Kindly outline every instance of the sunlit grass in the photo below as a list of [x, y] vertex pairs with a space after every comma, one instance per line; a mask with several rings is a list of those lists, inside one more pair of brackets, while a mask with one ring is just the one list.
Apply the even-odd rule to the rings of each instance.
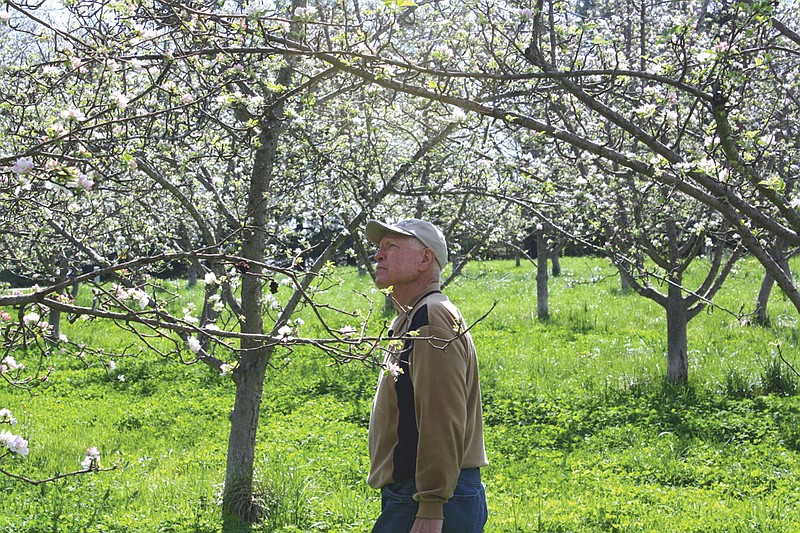
[[[621, 292], [615, 271], [603, 260], [566, 258], [563, 275], [550, 281], [550, 319], [541, 322], [536, 316], [535, 267], [506, 261], [472, 264], [446, 291], [472, 324], [493, 308], [472, 330], [480, 355], [490, 467], [485, 470], [491, 517], [487, 532], [565, 531], [788, 531], [800, 529], [800, 480], [796, 479], [800, 446], [800, 401], [796, 393], [797, 379], [778, 355], [798, 367], [796, 312], [776, 288], [769, 306], [772, 327], [745, 327], [726, 310], [752, 310], [762, 273], [753, 260], [742, 263], [718, 297], [720, 308], [702, 313], [689, 324], [689, 387], [677, 390], [665, 385], [666, 324], [663, 309], [637, 296]], [[2, 461], [4, 469], [38, 479], [78, 468], [88, 446], [99, 446], [104, 466], [118, 465], [114, 471], [80, 476], [36, 487], [0, 476], [0, 531], [220, 531], [218, 497], [224, 474], [229, 412], [233, 401], [233, 384], [208, 368], [146, 354], [116, 359], [113, 371], [102, 359], [75, 359], [56, 354], [47, 362], [56, 368], [49, 382], [32, 395], [5, 387], [0, 390], [0, 407], [9, 407], [21, 422], [14, 430], [30, 440], [31, 453], [25, 460]], [[256, 488], [265, 518], [253, 531], [367, 531], [379, 508], [378, 493], [367, 487], [367, 422], [377, 371], [361, 364], [336, 365], [326, 356], [304, 349], [280, 350], [274, 361], [291, 363], [268, 373], [257, 451]], [[385, 320], [382, 295], [371, 291], [371, 281], [351, 268], [341, 268], [341, 285], [333, 285], [323, 298], [341, 310], [368, 312], [371, 297], [377, 332]], [[63, 327], [70, 340], [136, 354], [132, 336], [98, 322], [77, 322]], [[174, 303], [176, 313], [203, 294], [198, 287]], [[310, 337], [323, 334], [306, 308], [303, 328]], [[358, 318], [330, 311], [335, 327], [358, 324]]]

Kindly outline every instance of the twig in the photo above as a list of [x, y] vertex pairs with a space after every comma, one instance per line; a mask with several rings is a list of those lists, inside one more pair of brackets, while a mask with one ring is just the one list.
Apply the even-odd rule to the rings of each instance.
[[95, 472], [102, 472], [114, 470], [118, 467], [116, 465], [108, 468], [99, 468], [76, 471], [62, 474], [58, 474], [52, 477], [40, 480], [35, 480], [8, 472], [1, 468], [0, 471], [3, 475], [26, 482], [32, 485], [38, 485], [59, 480], [64, 478]]
[[789, 363], [782, 353], [780, 344], [776, 344], [777, 351], [780, 358], [789, 368], [794, 374], [800, 377], [800, 372], [798, 372], [791, 363]]

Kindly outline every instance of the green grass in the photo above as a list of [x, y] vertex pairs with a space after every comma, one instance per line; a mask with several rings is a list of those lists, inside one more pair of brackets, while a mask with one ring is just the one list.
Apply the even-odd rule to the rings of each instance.
[[[550, 281], [550, 320], [536, 320], [535, 269], [502, 261], [472, 264], [446, 291], [470, 321], [482, 316], [497, 301], [495, 309], [472, 329], [481, 360], [487, 445], [491, 466], [483, 471], [491, 509], [487, 532], [597, 532], [618, 531], [727, 532], [800, 530], [800, 397], [797, 393], [798, 380], [778, 356], [776, 342], [787, 361], [800, 368], [797, 340], [797, 313], [777, 288], [769, 305], [772, 327], [742, 327], [738, 319], [720, 309], [701, 313], [689, 325], [689, 387], [673, 388], [665, 384], [666, 325], [663, 310], [638, 296], [621, 292], [615, 276], [590, 284], [590, 279], [614, 273], [603, 260], [566, 258], [563, 276]], [[78, 468], [87, 446], [101, 447], [103, 466], [119, 465], [113, 471], [74, 477], [36, 487], [0, 476], [0, 532], [220, 531], [219, 492], [223, 478], [233, 384], [200, 365], [187, 365], [146, 352], [117, 359], [113, 373], [98, 359], [52, 354], [46, 364], [57, 367], [49, 381], [32, 395], [9, 387], [0, 387], [0, 407], [9, 407], [21, 423], [12, 430], [30, 439], [31, 454], [25, 459], [1, 459], [2, 468], [37, 479]], [[378, 493], [367, 487], [366, 431], [376, 371], [359, 364], [333, 365], [325, 356], [300, 349], [275, 355], [292, 363], [268, 374], [257, 454], [258, 493], [267, 515], [253, 531], [368, 531], [379, 508]], [[761, 278], [759, 266], [748, 260], [737, 269], [716, 301], [727, 310], [752, 309]], [[131, 338], [102, 324], [79, 322], [64, 328], [69, 338], [121, 351], [130, 346]], [[365, 303], [355, 291], [369, 292], [369, 281], [351, 269], [340, 269], [343, 282], [325, 297], [342, 309]], [[305, 314], [307, 333], [317, 332], [309, 314]], [[16, 357], [33, 365], [33, 354]], [[184, 296], [196, 302], [199, 290]], [[335, 318], [342, 327], [353, 319]]]

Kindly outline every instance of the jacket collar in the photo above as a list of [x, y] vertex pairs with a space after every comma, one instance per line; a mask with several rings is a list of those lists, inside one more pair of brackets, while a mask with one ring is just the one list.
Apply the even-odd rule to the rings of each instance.
[[438, 282], [434, 282], [422, 287], [418, 293], [412, 298], [410, 304], [400, 309], [395, 302], [395, 307], [398, 313], [398, 314], [392, 324], [392, 330], [396, 332], [402, 331], [410, 316], [426, 296], [434, 292], [440, 292], [440, 285]]

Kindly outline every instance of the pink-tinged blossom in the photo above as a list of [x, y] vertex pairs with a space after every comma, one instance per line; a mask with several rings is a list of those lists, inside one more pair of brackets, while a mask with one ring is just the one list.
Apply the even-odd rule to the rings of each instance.
[[12, 439], [8, 446], [10, 451], [24, 457], [29, 454], [28, 441], [20, 436], [14, 435]]
[[10, 371], [21, 370], [25, 368], [25, 365], [16, 361], [14, 357], [9, 355], [5, 357], [2, 361], [2, 366], [0, 366], [0, 373], [4, 373]]
[[189, 93], [186, 93], [181, 96], [181, 101], [183, 104], [187, 104], [191, 103], [194, 99], [193, 95]]
[[92, 187], [93, 187], [94, 183], [87, 175], [81, 174], [76, 181], [76, 187], [86, 191], [91, 191]]
[[8, 431], [2, 431], [0, 434], [0, 445], [3, 445], [12, 452], [24, 457], [29, 454], [28, 441], [17, 435], [15, 435]]
[[100, 461], [100, 453], [97, 447], [91, 447], [87, 449], [85, 459], [80, 463], [84, 470], [89, 470], [98, 469], [100, 466], [99, 459]]
[[6, 22], [10, 20], [11, 18], [11, 13], [8, 11], [2, 11], [4, 12], [0, 12], [0, 22]]
[[76, 108], [70, 108], [62, 111], [61, 114], [62, 118], [69, 120], [81, 121], [86, 118], [84, 113], [80, 110]]
[[11, 316], [8, 312], [1, 310], [0, 311], [0, 320], [6, 321], [10, 321], [11, 320]]
[[393, 377], [396, 381], [401, 374], [404, 374], [404, 370], [396, 363], [389, 362], [384, 365], [385, 371]]
[[20, 174], [25, 174], [30, 173], [34, 166], [33, 160], [28, 157], [22, 157], [17, 160], [11, 169], [13, 173]]

